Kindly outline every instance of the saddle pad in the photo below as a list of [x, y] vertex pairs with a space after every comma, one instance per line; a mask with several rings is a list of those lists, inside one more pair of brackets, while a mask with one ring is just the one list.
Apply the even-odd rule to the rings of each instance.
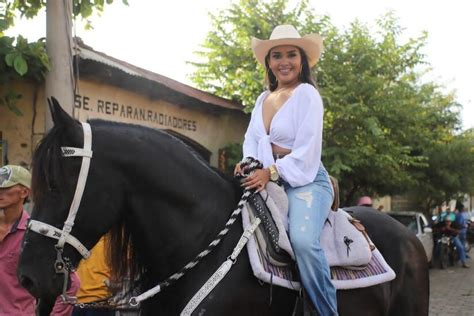
[[[352, 269], [359, 269], [369, 263], [371, 259], [373, 246], [365, 232], [362, 224], [354, 225], [353, 222], [358, 222], [342, 209], [337, 209], [337, 211], [330, 211], [321, 234], [320, 241], [330, 267], [335, 266], [339, 266], [348, 267]], [[288, 227], [288, 199], [286, 193], [282, 187], [270, 182], [260, 194], [259, 198], [263, 199], [266, 203], [278, 231], [277, 241], [280, 248], [288, 253], [294, 259], [293, 250], [287, 233]], [[275, 263], [281, 262], [285, 266], [288, 262], [280, 260], [278, 256], [271, 258], [272, 251], [269, 251], [266, 257], [270, 257], [269, 261]], [[262, 238], [257, 239], [259, 248], [271, 250], [271, 246], [264, 243]], [[251, 206], [245, 204], [244, 208], [250, 207], [248, 214], [253, 214]]]
[[[371, 259], [367, 266], [358, 270], [348, 269], [340, 267], [331, 267], [331, 279], [337, 290], [368, 287], [374, 285], [390, 281], [396, 277], [395, 273], [387, 263], [379, 251], [373, 249]], [[266, 260], [264, 255], [259, 253], [259, 249], [256, 243], [255, 236], [252, 237], [247, 244], [247, 249], [253, 273], [261, 281], [294, 290], [301, 290], [301, 285], [298, 274], [294, 265], [286, 266], [288, 267], [275, 266]], [[249, 214], [244, 206], [242, 213], [243, 226], [245, 230], [250, 225]]]

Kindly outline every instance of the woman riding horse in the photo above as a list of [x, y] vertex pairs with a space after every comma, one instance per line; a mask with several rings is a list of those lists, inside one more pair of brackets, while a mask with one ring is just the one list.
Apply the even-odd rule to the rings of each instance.
[[[265, 68], [268, 85], [268, 89], [259, 96], [255, 105], [243, 145], [243, 157], [252, 157], [262, 161], [265, 169], [257, 170], [243, 182], [248, 189], [256, 188], [260, 192], [270, 180], [283, 182], [289, 201], [289, 232], [302, 282], [317, 312], [321, 315], [337, 315], [336, 289], [331, 281], [329, 266], [324, 252], [320, 244], [320, 236], [329, 213], [334, 196], [329, 176], [321, 161], [323, 121], [323, 103], [312, 77], [310, 68], [316, 65], [322, 51], [322, 38], [316, 34], [311, 34], [301, 37], [292, 25], [279, 25], [273, 31], [269, 40], [253, 39], [252, 44], [254, 53], [257, 59]], [[237, 163], [235, 174], [239, 173], [241, 168]]]

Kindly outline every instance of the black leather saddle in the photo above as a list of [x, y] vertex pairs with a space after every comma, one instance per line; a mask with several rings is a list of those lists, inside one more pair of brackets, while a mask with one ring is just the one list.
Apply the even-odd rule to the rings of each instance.
[[248, 197], [249, 212], [251, 219], [260, 217], [261, 223], [255, 232], [258, 246], [260, 248], [261, 252], [270, 263], [277, 266], [286, 266], [294, 263], [294, 262], [290, 255], [284, 250], [280, 248], [278, 244], [279, 236], [279, 230], [275, 223], [271, 213], [265, 201], [260, 193], [255, 193]]

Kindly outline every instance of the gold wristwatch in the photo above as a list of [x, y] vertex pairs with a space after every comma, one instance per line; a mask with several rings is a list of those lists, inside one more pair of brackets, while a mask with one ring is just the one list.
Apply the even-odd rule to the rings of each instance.
[[268, 168], [270, 172], [270, 180], [274, 182], [278, 181], [279, 179], [279, 174], [275, 166], [273, 165], [272, 165]]

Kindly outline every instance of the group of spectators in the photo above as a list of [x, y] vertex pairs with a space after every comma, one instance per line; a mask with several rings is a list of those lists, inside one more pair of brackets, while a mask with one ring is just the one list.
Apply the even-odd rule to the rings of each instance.
[[[8, 165], [0, 168], [0, 278], [1, 282], [0, 291], [0, 315], [19, 315], [24, 316], [35, 315], [36, 300], [26, 289], [22, 287], [17, 277], [17, 268], [20, 256], [22, 238], [26, 232], [29, 215], [24, 206], [30, 196], [31, 182], [31, 175], [29, 171], [21, 166]], [[110, 269], [107, 263], [105, 247], [106, 239], [102, 238], [92, 250], [91, 257], [80, 262], [77, 272], [71, 274], [70, 284], [67, 294], [71, 296], [76, 296], [79, 303], [107, 302], [107, 298], [111, 296], [108, 285], [110, 284]], [[85, 308], [65, 303], [58, 297], [51, 315], [63, 315], [86, 316], [99, 315], [104, 316], [115, 315], [115, 311], [102, 303], [99, 308], [92, 305]]]

